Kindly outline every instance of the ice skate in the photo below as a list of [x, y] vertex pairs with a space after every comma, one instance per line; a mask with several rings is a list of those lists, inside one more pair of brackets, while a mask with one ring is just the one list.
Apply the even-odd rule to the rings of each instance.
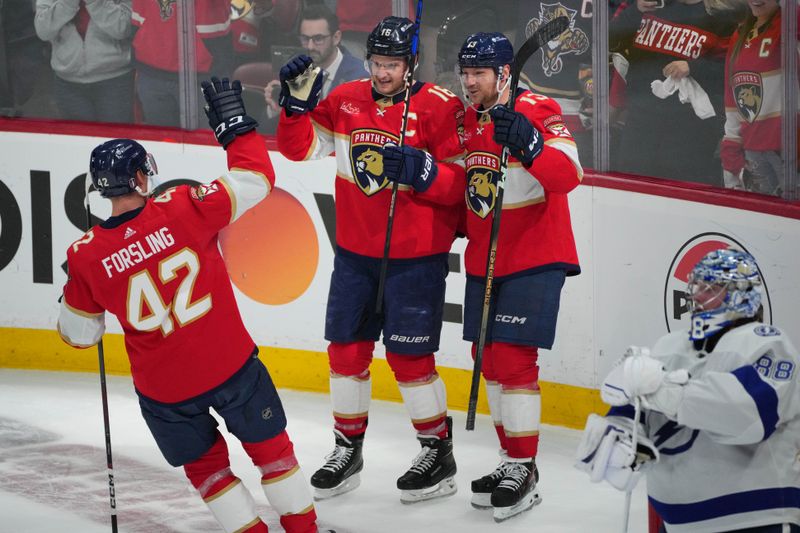
[[454, 494], [458, 490], [454, 480], [457, 469], [452, 450], [452, 419], [447, 416], [447, 438], [441, 439], [437, 436], [418, 436], [422, 449], [413, 461], [410, 469], [397, 480], [397, 486], [401, 491], [401, 503], [410, 504]]
[[506, 469], [504, 475], [491, 495], [491, 503], [494, 509], [493, 515], [495, 522], [502, 522], [532, 508], [535, 505], [542, 501], [537, 489], [539, 475], [534, 461], [524, 463], [508, 461], [504, 463]]
[[362, 450], [364, 435], [347, 437], [337, 430], [334, 430], [335, 440], [335, 448], [326, 458], [326, 463], [312, 475], [310, 482], [315, 489], [314, 500], [327, 499], [356, 489], [360, 484], [360, 472], [363, 468]]
[[493, 472], [471, 482], [472, 497], [471, 502], [472, 507], [483, 510], [488, 509], [492, 509], [491, 498], [492, 493], [504, 476], [507, 469], [505, 461], [502, 461]]

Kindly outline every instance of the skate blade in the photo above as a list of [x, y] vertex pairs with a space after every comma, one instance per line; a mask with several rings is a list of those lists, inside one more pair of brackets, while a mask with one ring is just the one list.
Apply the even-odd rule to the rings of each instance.
[[415, 490], [402, 490], [400, 499], [402, 504], [411, 504], [442, 497], [449, 496], [457, 492], [457, 487], [453, 477], [450, 477], [443, 480], [436, 485], [427, 488]]
[[508, 507], [494, 507], [493, 517], [495, 522], [499, 523], [518, 515], [530, 509], [541, 502], [541, 498], [537, 491], [532, 491], [516, 504]]
[[491, 504], [491, 493], [473, 493], [473, 495], [470, 503], [473, 508], [480, 510], [486, 510], [493, 509], [493, 506]]
[[329, 499], [351, 491], [357, 488], [360, 484], [360, 475], [357, 473], [344, 480], [340, 485], [329, 489], [315, 488], [314, 495], [314, 500], [319, 501]]

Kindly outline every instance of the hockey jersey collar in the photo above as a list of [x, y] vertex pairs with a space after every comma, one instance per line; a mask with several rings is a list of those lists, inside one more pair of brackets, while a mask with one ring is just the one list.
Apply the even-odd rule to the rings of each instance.
[[120, 215], [110, 217], [99, 225], [105, 229], [112, 229], [117, 227], [131, 220], [140, 214], [144, 207], [143, 205], [142, 207], [128, 211]]
[[[376, 91], [373, 86], [371, 90], [373, 100], [385, 107], [403, 102], [404, 101], [405, 91], [401, 91], [390, 98]], [[412, 87], [412, 96], [418, 93], [425, 83], [417, 80]]]

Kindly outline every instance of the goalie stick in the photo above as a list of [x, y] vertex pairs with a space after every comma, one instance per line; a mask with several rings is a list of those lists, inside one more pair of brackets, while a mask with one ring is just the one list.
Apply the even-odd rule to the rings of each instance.
[[[419, 37], [423, 0], [418, 0], [416, 8], [415, 31], [412, 41], [411, 56], [407, 78], [407, 87], [404, 99], [404, 110], [402, 119], [398, 146], [404, 146], [411, 96], [414, 81], [413, 77], [418, 57]], [[383, 298], [388, 267], [390, 244], [393, 227], [396, 199], [399, 186], [399, 182], [395, 181], [392, 186], [383, 256], [381, 263], [376, 304], [376, 314], [381, 315], [383, 306]]]
[[[483, 307], [481, 317], [479, 338], [475, 356], [470, 392], [466, 424], [466, 429], [470, 431], [474, 429], [483, 353], [485, 347], [496, 257], [505, 182], [507, 173], [509, 153], [509, 148], [504, 146], [502, 151], [496, 197], [490, 236], [490, 245], [488, 253]], [[516, 95], [521, 71], [528, 59], [537, 51], [566, 30], [570, 24], [569, 17], [561, 16], [550, 21], [541, 27], [523, 43], [515, 55], [511, 71], [508, 107], [512, 111], [515, 105]]]
[[[98, 353], [102, 405], [105, 436], [105, 443], [108, 473], [109, 495], [109, 499], [111, 518], [111, 525], [112, 533], [118, 532], [114, 476], [111, 446], [109, 413], [103, 342], [101, 337], [97, 345]], [[92, 217], [89, 198], [89, 193], [92, 186], [91, 176], [87, 173], [85, 188], [85, 201], [87, 226], [86, 231], [90, 230], [92, 226]]]

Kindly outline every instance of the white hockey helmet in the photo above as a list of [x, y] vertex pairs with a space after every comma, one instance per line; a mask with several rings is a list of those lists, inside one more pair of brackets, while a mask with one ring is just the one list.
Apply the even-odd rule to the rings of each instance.
[[689, 304], [691, 313], [690, 339], [700, 340], [711, 336], [740, 319], [755, 317], [761, 308], [761, 291], [762, 281], [758, 266], [751, 254], [732, 248], [715, 250], [705, 255], [695, 266], [689, 276], [688, 285]]

